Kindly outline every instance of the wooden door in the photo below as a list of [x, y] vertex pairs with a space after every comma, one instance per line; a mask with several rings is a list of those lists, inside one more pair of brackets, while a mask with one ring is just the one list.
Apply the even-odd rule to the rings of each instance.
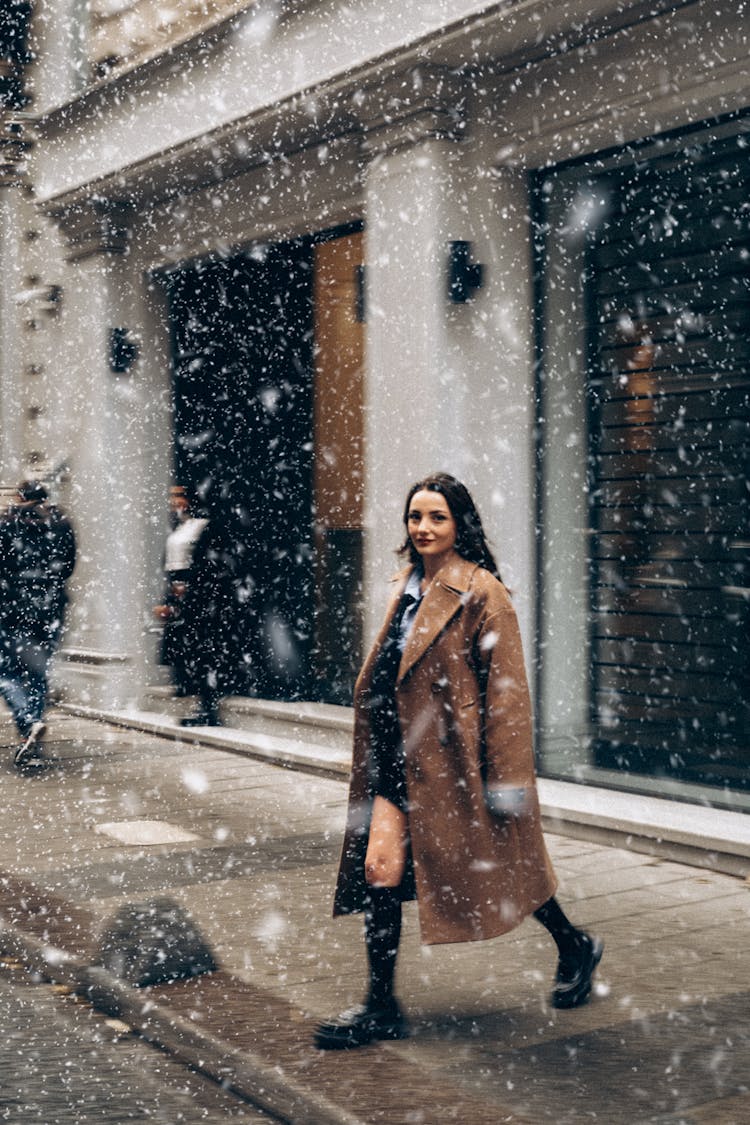
[[364, 329], [362, 311], [363, 233], [357, 232], [319, 242], [314, 252], [314, 485], [317, 607], [316, 618], [316, 660], [323, 696], [333, 702], [348, 702], [361, 655], [361, 604], [364, 472], [364, 414], [363, 407]]

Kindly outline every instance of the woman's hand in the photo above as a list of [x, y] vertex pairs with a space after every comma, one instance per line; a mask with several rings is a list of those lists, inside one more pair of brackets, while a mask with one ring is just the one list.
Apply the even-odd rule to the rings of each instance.
[[486, 801], [488, 809], [497, 816], [521, 816], [528, 810], [529, 798], [529, 789], [521, 787], [494, 787], [486, 791]]

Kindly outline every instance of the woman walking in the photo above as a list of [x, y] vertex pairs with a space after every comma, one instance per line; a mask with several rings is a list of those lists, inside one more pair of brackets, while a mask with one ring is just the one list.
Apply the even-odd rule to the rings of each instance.
[[407, 534], [402, 550], [410, 564], [401, 572], [382, 627], [355, 685], [355, 732], [349, 811], [334, 904], [334, 916], [363, 911], [370, 980], [364, 1004], [316, 1030], [315, 1043], [320, 1049], [347, 1049], [408, 1035], [408, 1026], [393, 991], [403, 901], [417, 898], [422, 940], [427, 944], [484, 940], [509, 932], [532, 912], [556, 941], [559, 957], [552, 1003], [557, 1008], [572, 1008], [587, 1001], [604, 944], [572, 925], [555, 899], [556, 881], [543, 840], [533, 761], [530, 704], [516, 615], [489, 548], [476, 507], [466, 487], [448, 474], [436, 473], [416, 483], [409, 491], [403, 516]]

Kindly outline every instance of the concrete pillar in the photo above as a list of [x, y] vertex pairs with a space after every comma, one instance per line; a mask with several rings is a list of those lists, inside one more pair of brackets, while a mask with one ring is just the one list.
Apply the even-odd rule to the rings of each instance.
[[138, 362], [138, 458], [133, 468], [140, 474], [140, 484], [136, 484], [138, 500], [136, 518], [141, 551], [135, 596], [139, 599], [136, 616], [140, 619], [143, 663], [141, 686], [169, 683], [168, 669], [158, 664], [160, 633], [156, 630], [152, 608], [164, 598], [164, 549], [168, 526], [168, 488], [174, 481], [174, 444], [171, 339], [167, 296], [161, 275], [138, 269], [133, 271], [134, 286], [132, 312], [143, 342]]
[[586, 531], [590, 520], [586, 478], [589, 422], [585, 372], [587, 341], [585, 327], [587, 319], [582, 281], [586, 266], [587, 236], [580, 219], [581, 205], [576, 180], [557, 177], [551, 182], [546, 206], [549, 229], [544, 276], [544, 384], [542, 390], [544, 422], [544, 472], [541, 486], [544, 518], [541, 643], [543, 653], [540, 710], [541, 734], [548, 743], [549, 756], [560, 752], [564, 759], [571, 747], [580, 748], [590, 734], [589, 694], [591, 681], [589, 563]]
[[469, 426], [472, 456], [468, 477], [499, 562], [502, 575], [512, 594], [521, 629], [528, 670], [532, 671], [535, 649], [534, 624], [537, 582], [536, 503], [536, 437], [537, 415], [535, 400], [533, 293], [529, 184], [525, 169], [500, 168], [483, 175], [471, 198], [472, 226], [470, 233], [476, 256], [485, 266], [485, 285], [475, 301], [472, 315], [455, 328], [452, 338], [454, 353], [459, 353], [472, 404]]
[[23, 345], [21, 327], [20, 307], [16, 298], [22, 287], [22, 236], [19, 210], [21, 187], [11, 184], [2, 184], [0, 188], [0, 268], [4, 281], [0, 289], [0, 436], [0, 488], [10, 487], [19, 479], [23, 457], [22, 444], [23, 427], [22, 366]]
[[366, 447], [365, 638], [369, 641], [382, 616], [385, 580], [399, 565], [393, 553], [401, 535], [402, 506], [409, 482], [438, 467], [460, 473], [466, 436], [462, 420], [462, 388], [451, 369], [447, 345], [447, 285], [448, 195], [450, 184], [450, 153], [460, 121], [453, 109], [459, 96], [453, 83], [422, 75], [396, 108], [391, 100], [388, 113], [374, 118], [365, 135], [364, 150], [369, 160], [365, 178], [366, 280]]
[[37, 114], [43, 114], [52, 108], [63, 104], [81, 92], [90, 80], [88, 57], [88, 0], [37, 0], [32, 25], [32, 43], [36, 58], [32, 66], [34, 89], [34, 109]]
[[3, 276], [0, 291], [0, 488], [9, 487], [18, 482], [23, 464], [23, 379], [24, 345], [22, 324], [23, 310], [18, 298], [23, 288], [24, 263], [23, 256], [25, 213], [23, 163], [28, 145], [23, 138], [21, 124], [6, 120], [0, 142], [0, 270]]
[[142, 334], [139, 286], [131, 279], [128, 259], [130, 215], [125, 208], [94, 202], [54, 214], [66, 237], [69, 269], [66, 293], [66, 335], [75, 341], [75, 360], [66, 364], [67, 408], [75, 417], [70, 466], [70, 511], [79, 539], [79, 557], [71, 589], [71, 612], [58, 678], [63, 689], [81, 702], [99, 706], [121, 706], [138, 698], [143, 687], [144, 643], [142, 612], [144, 470], [142, 440], [145, 389], [142, 384], [140, 356], [124, 351], [119, 372], [113, 351], [116, 331], [124, 331], [140, 353]]
[[[526, 173], [513, 169], [489, 170], [481, 164], [483, 149], [470, 138], [462, 144], [465, 91], [455, 78], [438, 72], [419, 73], [418, 80], [395, 105], [392, 91], [383, 92], [387, 125], [374, 117], [363, 144], [370, 159], [365, 178], [367, 290], [366, 464], [367, 468], [366, 633], [371, 637], [381, 615], [383, 578], [397, 569], [393, 550], [402, 536], [401, 509], [408, 484], [426, 472], [443, 469], [460, 477], [473, 493], [517, 607], [530, 672], [534, 653], [534, 597], [536, 581], [535, 514], [535, 436], [533, 315], [528, 186]], [[484, 266], [483, 285], [465, 305], [449, 301], [447, 271], [449, 244], [457, 239], [471, 242], [472, 260]]]

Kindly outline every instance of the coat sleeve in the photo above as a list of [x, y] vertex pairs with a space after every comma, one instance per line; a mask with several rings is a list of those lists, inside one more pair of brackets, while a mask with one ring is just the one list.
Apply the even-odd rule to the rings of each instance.
[[66, 518], [59, 522], [56, 536], [55, 555], [52, 565], [55, 578], [66, 583], [70, 578], [75, 568], [77, 549], [75, 534], [72, 525]]
[[10, 525], [6, 516], [0, 519], [0, 616], [4, 607], [7, 607], [9, 600], [9, 593], [12, 587], [13, 573], [13, 565], [12, 536]]
[[486, 616], [478, 634], [478, 658], [481, 666], [484, 697], [482, 701], [483, 721], [483, 748], [486, 772], [486, 787], [490, 804], [498, 804], [497, 812], [521, 812], [525, 804], [524, 792], [535, 785], [531, 708], [520, 634], [516, 615], [506, 593], [503, 589], [501, 606]]

